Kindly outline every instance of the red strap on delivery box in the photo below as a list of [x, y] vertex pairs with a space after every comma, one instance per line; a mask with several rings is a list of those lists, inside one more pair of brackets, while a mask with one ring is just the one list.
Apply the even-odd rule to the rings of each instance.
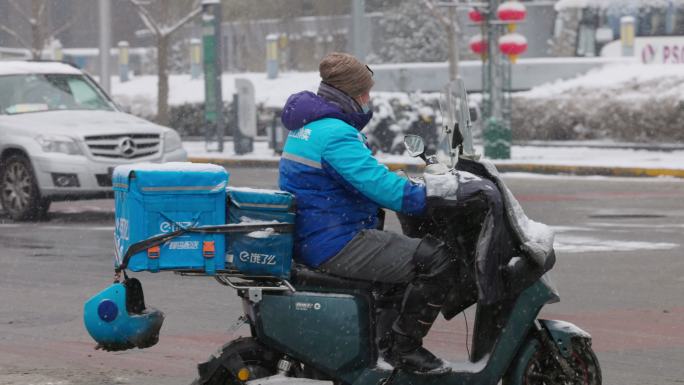
[[215, 241], [204, 241], [203, 244], [203, 256], [206, 258], [213, 258], [215, 255]]
[[153, 246], [147, 249], [147, 254], [149, 259], [158, 259], [160, 255], [160, 246], [156, 245], [158, 246]]

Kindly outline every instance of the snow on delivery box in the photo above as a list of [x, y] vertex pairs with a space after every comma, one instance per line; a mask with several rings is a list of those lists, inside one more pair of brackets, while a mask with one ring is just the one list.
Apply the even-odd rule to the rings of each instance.
[[[162, 164], [135, 164], [116, 167], [113, 174], [113, 187], [115, 194], [115, 215], [116, 219], [115, 240], [117, 251], [116, 267], [120, 266], [124, 255], [131, 245], [157, 235], [173, 232], [182, 228], [212, 225], [222, 225], [226, 223], [226, 188], [229, 175], [223, 167], [208, 164], [172, 163]], [[210, 274], [225, 268], [225, 234], [196, 233], [189, 232], [135, 254], [129, 260], [127, 268], [133, 271], [152, 271], [182, 269], [201, 269]]]
[[[261, 230], [244, 233], [232, 233], [228, 235], [227, 254], [228, 266], [246, 275], [252, 275], [269, 276], [287, 279], [290, 275], [292, 260], [293, 238], [292, 233], [287, 231], [277, 231], [266, 223]], [[229, 222], [247, 224], [261, 222], [287, 224], [295, 224], [294, 198], [292, 194], [282, 191], [257, 189], [238, 187], [228, 187], [229, 211]]]

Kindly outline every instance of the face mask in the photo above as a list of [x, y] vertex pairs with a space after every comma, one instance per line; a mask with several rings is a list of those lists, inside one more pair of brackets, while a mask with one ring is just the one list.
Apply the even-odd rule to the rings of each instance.
[[371, 111], [371, 107], [370, 103], [366, 103], [361, 106], [363, 113], [366, 114], [370, 111]]

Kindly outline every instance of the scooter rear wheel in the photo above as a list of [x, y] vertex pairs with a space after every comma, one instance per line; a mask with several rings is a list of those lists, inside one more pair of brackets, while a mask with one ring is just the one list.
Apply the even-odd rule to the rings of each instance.
[[550, 353], [544, 349], [539, 341], [533, 339], [522, 349], [509, 372], [503, 380], [503, 385], [602, 385], [601, 371], [598, 360], [589, 343], [583, 340], [577, 339], [572, 342], [572, 354], [568, 361], [575, 373], [574, 378], [568, 378]]
[[[205, 363], [200, 365], [210, 369], [209, 373], [204, 373], [204, 378], [202, 378], [202, 370], [200, 370], [200, 378], [196, 379], [191, 385], [240, 385], [247, 381], [253, 380], [274, 375], [277, 373], [277, 365], [279, 357], [276, 353], [260, 344], [254, 339], [250, 337], [239, 338], [228, 343], [221, 348], [220, 354], [211, 356], [209, 360]], [[229, 371], [230, 363], [235, 358], [239, 358], [238, 362], [242, 362], [241, 367]], [[246, 376], [246, 379], [238, 379], [234, 373], [238, 373], [242, 376]]]

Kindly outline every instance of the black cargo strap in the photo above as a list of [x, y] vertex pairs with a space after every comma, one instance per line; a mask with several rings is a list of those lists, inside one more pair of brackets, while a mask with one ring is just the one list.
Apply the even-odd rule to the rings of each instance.
[[210, 226], [204, 226], [184, 228], [165, 234], [154, 236], [130, 245], [123, 257], [121, 263], [115, 270], [117, 274], [126, 269], [131, 257], [136, 254], [155, 246], [160, 245], [168, 241], [186, 233], [224, 234], [231, 233], [244, 233], [268, 229], [272, 229], [277, 233], [289, 233], [294, 231], [294, 224], [284, 223], [256, 222], [245, 224], [241, 223]]

